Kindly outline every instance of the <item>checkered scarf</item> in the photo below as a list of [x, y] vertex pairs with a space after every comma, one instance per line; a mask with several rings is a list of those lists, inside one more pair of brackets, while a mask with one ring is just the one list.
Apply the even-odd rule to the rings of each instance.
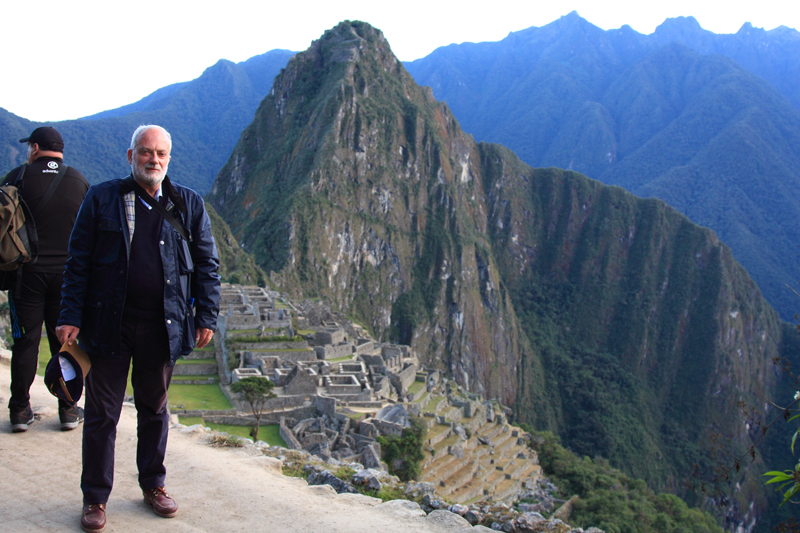
[[134, 191], [130, 191], [124, 195], [125, 209], [127, 222], [129, 230], [129, 243], [132, 242], [135, 226], [135, 203], [136, 195]]

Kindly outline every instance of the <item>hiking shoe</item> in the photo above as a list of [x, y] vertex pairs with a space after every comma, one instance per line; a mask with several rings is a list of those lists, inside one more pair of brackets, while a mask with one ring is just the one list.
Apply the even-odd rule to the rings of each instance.
[[10, 420], [12, 427], [12, 433], [26, 432], [28, 428], [28, 425], [33, 423], [35, 419], [34, 414], [30, 405], [29, 404], [25, 410], [15, 413], [10, 413]]
[[153, 508], [156, 515], [166, 518], [173, 518], [177, 513], [178, 507], [175, 501], [169, 496], [164, 487], [160, 487], [156, 488], [143, 490], [144, 501]]
[[78, 427], [78, 426], [84, 419], [84, 410], [76, 405], [74, 405], [67, 409], [59, 409], [59, 417], [61, 424], [61, 430], [63, 431], [72, 430]]
[[92, 504], [84, 502], [81, 521], [81, 527], [84, 532], [91, 533], [101, 533], [104, 531], [106, 524], [106, 515], [105, 511], [106, 507], [106, 503], [100, 503]]

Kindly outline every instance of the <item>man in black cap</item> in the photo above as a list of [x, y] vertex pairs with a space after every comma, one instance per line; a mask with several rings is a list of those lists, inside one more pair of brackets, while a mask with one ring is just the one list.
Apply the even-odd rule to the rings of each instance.
[[[47, 202], [46, 208], [36, 210], [64, 164], [63, 159], [64, 140], [54, 127], [39, 127], [19, 142], [27, 144], [27, 164], [10, 171], [3, 180], [3, 185], [15, 182], [24, 166], [21, 180], [17, 185], [21, 196], [31, 212], [36, 212], [35, 223], [39, 241], [37, 259], [23, 265], [17, 274], [21, 278], [9, 291], [9, 305], [13, 340], [11, 366], [11, 397], [8, 405], [13, 433], [24, 432], [34, 420], [29, 391], [36, 375], [42, 326], [44, 321], [52, 354], [59, 353], [60, 345], [55, 331], [60, 309], [62, 277], [70, 234], [82, 201], [89, 187], [86, 178], [74, 168], [68, 166], [56, 189]], [[75, 429], [83, 419], [83, 410], [74, 403], [59, 399], [59, 416], [62, 430]]]

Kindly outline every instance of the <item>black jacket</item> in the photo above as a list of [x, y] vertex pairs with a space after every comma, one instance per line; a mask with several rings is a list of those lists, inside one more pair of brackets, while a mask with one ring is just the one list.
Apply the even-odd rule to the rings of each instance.
[[[82, 347], [93, 356], [120, 356], [120, 332], [126, 293], [130, 244], [124, 197], [133, 190], [133, 177], [123, 179], [109, 180], [90, 188], [82, 205], [70, 238], [68, 259], [65, 266], [62, 293], [62, 307], [58, 325], [72, 325], [80, 328], [79, 339]], [[166, 219], [161, 222], [161, 255], [164, 278], [164, 317], [169, 337], [170, 358], [173, 362], [193, 349], [196, 326], [215, 330], [220, 297], [219, 261], [203, 199], [195, 192], [179, 185], [173, 185], [166, 177], [162, 183], [162, 192], [173, 206], [173, 212], [189, 231], [191, 243], [186, 243]]]

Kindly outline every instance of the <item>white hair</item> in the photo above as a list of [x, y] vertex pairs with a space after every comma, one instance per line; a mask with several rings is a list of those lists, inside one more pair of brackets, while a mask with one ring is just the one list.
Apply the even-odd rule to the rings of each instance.
[[158, 129], [164, 133], [168, 141], [169, 147], [169, 151], [171, 152], [172, 143], [171, 136], [167, 130], [160, 126], [150, 124], [152, 125], [141, 125], [137, 127], [132, 136], [131, 140], [130, 149], [135, 152], [136, 144], [140, 136], [150, 129]]

